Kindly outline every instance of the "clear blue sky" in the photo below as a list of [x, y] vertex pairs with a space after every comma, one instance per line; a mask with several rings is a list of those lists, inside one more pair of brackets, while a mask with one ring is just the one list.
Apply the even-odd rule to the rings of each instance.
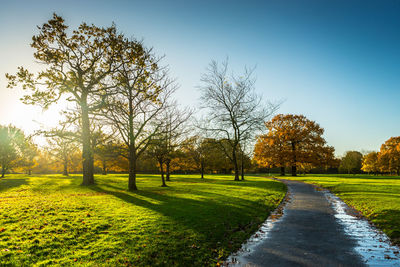
[[153, 46], [157, 54], [166, 54], [165, 63], [170, 65], [173, 74], [181, 86], [176, 96], [180, 102], [192, 106], [197, 105], [199, 95], [195, 87], [199, 85], [200, 76], [211, 59], [222, 60], [228, 56], [234, 70], [239, 73], [245, 65], [252, 66], [256, 65], [257, 89], [267, 100], [285, 100], [278, 113], [303, 114], [319, 123], [326, 130], [325, 136], [330, 145], [335, 146], [338, 156], [349, 150], [377, 150], [388, 137], [400, 135], [400, 35], [400, 1], [303, 1], [299, 0], [255, 1], [230, 1], [226, 0], [202, 1], [15, 1], [2, 0], [0, 12], [0, 33], [2, 37], [0, 44], [0, 123], [12, 123], [29, 131], [37, 124], [27, 123], [33, 119], [42, 122], [51, 121], [49, 115], [35, 111], [30, 111], [17, 102], [21, 91], [5, 89], [4, 72], [15, 72], [18, 65], [33, 66], [32, 51], [29, 46], [30, 40], [39, 25], [51, 18], [53, 11], [63, 16], [68, 24], [74, 27], [82, 21], [107, 26], [114, 21], [124, 34], [144, 40], [146, 46]]

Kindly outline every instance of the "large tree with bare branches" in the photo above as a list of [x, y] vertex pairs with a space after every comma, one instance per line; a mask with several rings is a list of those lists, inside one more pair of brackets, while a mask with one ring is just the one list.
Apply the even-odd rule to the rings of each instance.
[[121, 66], [112, 78], [115, 85], [112, 95], [107, 98], [107, 108], [103, 115], [110, 126], [112, 127], [124, 144], [122, 147], [122, 156], [128, 159], [129, 165], [129, 177], [128, 186], [129, 190], [137, 190], [136, 182], [137, 162], [138, 159], [146, 149], [155, 135], [159, 133], [161, 125], [157, 123], [158, 119], [170, 104], [168, 100], [177, 87], [175, 81], [169, 77], [168, 68], [161, 66], [161, 58], [156, 56], [152, 53], [152, 49], [145, 48], [142, 43], [135, 40], [124, 39], [120, 52]]
[[239, 181], [239, 154], [246, 140], [252, 140], [258, 131], [262, 130], [264, 123], [273, 113], [280, 106], [269, 103], [264, 103], [261, 96], [255, 93], [255, 81], [252, 70], [246, 69], [242, 75], [237, 76], [228, 74], [228, 64], [227, 60], [219, 64], [215, 61], [212, 61], [207, 70], [201, 77], [202, 86], [200, 87], [201, 95], [202, 108], [208, 111], [206, 117], [199, 127], [207, 132], [207, 134], [217, 139], [226, 141], [225, 144], [221, 144], [221, 148], [234, 166], [235, 180]]

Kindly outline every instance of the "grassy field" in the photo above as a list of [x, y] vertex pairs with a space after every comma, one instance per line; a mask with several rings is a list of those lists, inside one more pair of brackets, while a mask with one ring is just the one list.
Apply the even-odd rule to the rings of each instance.
[[287, 187], [278, 182], [258, 177], [249, 177], [243, 182], [233, 182], [231, 176], [213, 176], [202, 181], [196, 176], [173, 176], [168, 188], [160, 187], [160, 177], [153, 175], [140, 175], [138, 179], [139, 191], [135, 193], [127, 192], [127, 175], [96, 176], [96, 186], [84, 187], [80, 186], [81, 176], [64, 177], [55, 175], [37, 176], [10, 175], [0, 181], [0, 265], [47, 265], [51, 264], [107, 265], [167, 265], [196, 266], [214, 265], [220, 260], [239, 248], [241, 243], [249, 237], [275, 208], [284, 196]]
[[345, 202], [359, 211], [374, 224], [388, 235], [395, 244], [400, 245], [400, 177], [396, 176], [350, 175], [306, 175], [308, 176], [286, 177], [289, 179], [297, 180], [315, 184], [326, 188], [337, 195]]

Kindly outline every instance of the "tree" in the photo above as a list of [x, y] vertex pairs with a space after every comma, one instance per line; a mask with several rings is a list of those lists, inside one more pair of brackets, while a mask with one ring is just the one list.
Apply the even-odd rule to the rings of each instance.
[[40, 149], [39, 151], [38, 149], [38, 154], [35, 160], [38, 163], [32, 168], [32, 172], [43, 174], [54, 173], [56, 172], [56, 166], [52, 157], [49, 152], [45, 149]]
[[183, 156], [182, 158], [187, 162], [186, 166], [194, 166], [193, 170], [194, 169], [200, 172], [201, 176], [201, 179], [204, 179], [204, 174], [207, 166], [210, 160], [210, 153], [212, 153], [210, 144], [209, 139], [204, 139], [197, 135], [189, 138], [185, 140], [184, 145], [182, 148]]
[[379, 171], [380, 166], [379, 165], [378, 157], [378, 153], [374, 151], [369, 153], [364, 156], [362, 162], [362, 166], [361, 170], [368, 173], [372, 172], [376, 175]]
[[120, 155], [122, 150], [121, 145], [116, 143], [112, 141], [107, 141], [99, 144], [94, 148], [94, 152], [95, 158], [101, 167], [103, 175], [107, 175], [109, 169], [118, 165], [118, 160], [121, 160]]
[[289, 161], [288, 157], [290, 152], [285, 142], [284, 138], [272, 131], [268, 132], [270, 133], [264, 135], [260, 135], [257, 139], [254, 149], [254, 159], [260, 166], [269, 168], [278, 167], [280, 168], [280, 175], [285, 177], [285, 168]]
[[379, 160], [382, 169], [389, 172], [394, 172], [398, 174], [396, 175], [400, 175], [400, 136], [398, 137], [392, 137], [387, 140], [384, 144], [382, 144], [379, 154]]
[[286, 115], [280, 114], [275, 116], [272, 120], [265, 123], [268, 133], [259, 137], [256, 144], [254, 157], [256, 161], [260, 163], [264, 166], [271, 167], [276, 166], [281, 168], [281, 175], [284, 175], [284, 167], [287, 165], [291, 166], [293, 176], [297, 176], [297, 167], [304, 166], [308, 164], [315, 166], [329, 166], [334, 160], [334, 151], [333, 147], [327, 146], [325, 140], [322, 136], [325, 131], [317, 123], [308, 119], [302, 115], [294, 115], [290, 114]]
[[111, 126], [113, 127], [124, 144], [122, 156], [127, 157], [129, 164], [129, 177], [128, 186], [129, 190], [137, 190], [136, 182], [137, 164], [138, 159], [148, 147], [153, 137], [158, 133], [160, 125], [155, 122], [160, 113], [164, 111], [169, 104], [168, 100], [176, 89], [175, 81], [169, 78], [168, 69], [159, 65], [161, 60], [154, 55], [151, 49], [147, 49], [138, 41], [124, 39], [123, 46], [120, 56], [122, 64], [116, 73], [113, 78], [116, 85], [114, 90], [112, 96], [108, 98], [108, 109], [104, 115]]
[[170, 166], [171, 162], [177, 155], [177, 150], [184, 144], [184, 140], [188, 129], [187, 129], [185, 124], [188, 120], [192, 114], [192, 111], [188, 109], [180, 110], [175, 102], [165, 109], [160, 121], [159, 120], [160, 127], [160, 131], [161, 144], [164, 148], [165, 152], [164, 162], [166, 167], [166, 181], [170, 181]]
[[81, 134], [83, 169], [83, 185], [94, 184], [93, 169], [93, 152], [91, 147], [90, 114], [104, 106], [104, 98], [108, 95], [110, 87], [107, 82], [112, 74], [119, 68], [119, 51], [123, 36], [118, 34], [115, 26], [103, 28], [83, 23], [69, 35], [67, 31], [68, 27], [61, 16], [53, 14], [53, 18], [39, 28], [39, 34], [33, 36], [31, 46], [35, 50], [34, 57], [38, 62], [48, 68], [35, 74], [20, 66], [17, 75], [5, 74], [9, 81], [8, 87], [12, 88], [19, 83], [23, 83], [23, 89], [28, 89], [32, 92], [23, 98], [23, 102], [27, 104], [37, 104], [45, 108], [56, 102], [64, 96], [69, 101], [76, 103], [79, 108], [79, 114], [81, 121]]
[[21, 158], [19, 163], [19, 167], [20, 167], [29, 175], [31, 175], [32, 171], [33, 168], [37, 165], [36, 158], [37, 157], [39, 153], [37, 145], [34, 143], [31, 136], [27, 137], [26, 137], [21, 147]]
[[48, 134], [47, 136], [48, 146], [47, 150], [52, 157], [59, 163], [61, 163], [64, 177], [69, 175], [69, 170], [72, 164], [75, 153], [80, 153], [79, 147], [73, 139], [67, 138], [68, 134], [64, 132], [57, 132], [59, 133]]
[[363, 157], [361, 153], [357, 151], [347, 151], [345, 155], [341, 160], [341, 162], [339, 168], [339, 169], [344, 170], [346, 170], [348, 174], [353, 173], [353, 174], [358, 173], [361, 171], [362, 163], [362, 159]]
[[[189, 109], [179, 110], [177, 105], [174, 101], [174, 103], [167, 105], [160, 117], [158, 117], [158, 133], [152, 138], [149, 153], [151, 155], [157, 159], [159, 165], [163, 187], [167, 187], [165, 180], [170, 181], [170, 164], [175, 155], [176, 149], [183, 145], [183, 140], [185, 139], [185, 135], [187, 131], [185, 123], [190, 117], [192, 113]], [[164, 174], [166, 174], [166, 179], [164, 179]], [[164, 173], [164, 164], [166, 168]]]
[[162, 187], [167, 187], [165, 180], [165, 178], [164, 163], [168, 154], [164, 140], [165, 139], [159, 138], [153, 138], [149, 144], [147, 152], [147, 156], [155, 158], [159, 166], [160, 173], [161, 175]]
[[22, 158], [22, 152], [24, 148], [25, 136], [23, 132], [19, 129], [13, 126], [0, 126], [0, 158], [1, 174], [1, 178], [4, 178], [6, 172], [14, 167], [18, 166]]
[[226, 61], [219, 65], [216, 61], [212, 61], [206, 73], [202, 75], [201, 80], [203, 85], [200, 87], [201, 95], [202, 108], [209, 111], [203, 124], [199, 127], [217, 139], [221, 140], [225, 140], [229, 146], [229, 150], [221, 144], [221, 149], [224, 151], [234, 167], [235, 181], [239, 181], [239, 177], [238, 154], [240, 150], [240, 145], [246, 140], [252, 139], [255, 134], [261, 129], [264, 121], [277, 109], [278, 105], [274, 105], [270, 103], [264, 105], [260, 96], [256, 94], [254, 90], [255, 81], [252, 76], [252, 71], [246, 69], [242, 76], [228, 76], [228, 62]]

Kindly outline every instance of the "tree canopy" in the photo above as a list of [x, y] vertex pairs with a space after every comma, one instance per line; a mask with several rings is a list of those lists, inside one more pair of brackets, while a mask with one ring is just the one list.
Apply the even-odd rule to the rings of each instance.
[[292, 170], [292, 175], [296, 177], [297, 169], [301, 164], [310, 164], [314, 166], [327, 166], [333, 163], [334, 157], [334, 148], [326, 145], [326, 141], [323, 137], [324, 129], [320, 127], [317, 123], [308, 119], [304, 115], [280, 114], [264, 124], [269, 132], [258, 137], [254, 152], [254, 157], [257, 162], [264, 166], [271, 166], [281, 167], [282, 171], [285, 166], [291, 166]]

